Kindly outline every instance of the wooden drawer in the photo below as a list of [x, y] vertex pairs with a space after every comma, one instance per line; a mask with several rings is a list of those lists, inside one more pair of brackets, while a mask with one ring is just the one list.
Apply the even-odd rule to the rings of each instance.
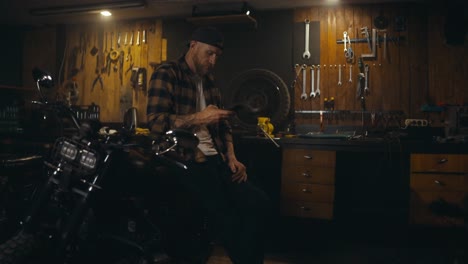
[[423, 207], [428, 208], [431, 203], [440, 199], [442, 199], [449, 203], [456, 204], [460, 207], [463, 203], [463, 199], [467, 192], [447, 191], [427, 191], [411, 190], [411, 202], [410, 207], [412, 208], [419, 207]]
[[309, 165], [325, 167], [335, 167], [336, 161], [336, 156], [334, 151], [327, 151], [304, 149], [283, 149], [283, 166], [294, 165], [302, 165], [309, 166]]
[[430, 205], [435, 201], [442, 199], [451, 205], [457, 206], [461, 208], [463, 205], [463, 199], [467, 193], [458, 191], [426, 191], [412, 190], [411, 193], [410, 214], [410, 218], [409, 220], [411, 224], [419, 224], [436, 226], [440, 226], [463, 225], [463, 217], [455, 217], [439, 216], [435, 214], [430, 209]]
[[[410, 223], [437, 226], [444, 226], [459, 225], [463, 224], [463, 217], [452, 217], [448, 212], [453, 211], [454, 206], [456, 211], [462, 208], [465, 195], [468, 193], [468, 155], [450, 154], [411, 154], [410, 183], [411, 190], [410, 207]], [[444, 212], [445, 216], [436, 215], [430, 208], [433, 203], [442, 200], [447, 202], [450, 207], [440, 210]]]
[[410, 185], [412, 189], [422, 190], [429, 191], [468, 191], [468, 176], [455, 174], [424, 174], [412, 173], [410, 180]]
[[426, 208], [414, 208], [411, 212], [409, 220], [410, 224], [419, 225], [433, 226], [444, 227], [457, 226], [462, 227], [464, 224], [464, 219], [462, 218], [447, 217], [443, 216], [438, 216], [433, 214]]
[[287, 183], [282, 185], [282, 199], [287, 200], [309, 201], [320, 202], [334, 202], [334, 197], [335, 189], [334, 185], [311, 184], [291, 183]]
[[291, 182], [310, 183], [333, 184], [335, 183], [335, 168], [326, 167], [322, 167], [299, 165], [293, 166], [289, 165], [285, 165], [282, 169], [282, 176], [283, 182]]
[[459, 173], [468, 173], [468, 155], [446, 154], [411, 154], [411, 172], [436, 172]]
[[296, 201], [289, 201], [285, 200], [287, 201], [282, 201], [281, 206], [281, 211], [283, 215], [301, 217], [307, 218], [326, 219], [333, 219], [333, 204], [327, 203], [308, 202]]

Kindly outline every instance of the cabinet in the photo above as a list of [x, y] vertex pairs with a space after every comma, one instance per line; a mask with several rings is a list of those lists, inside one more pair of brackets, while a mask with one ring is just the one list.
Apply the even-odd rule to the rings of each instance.
[[409, 220], [410, 224], [437, 226], [459, 226], [463, 225], [463, 221], [462, 208], [466, 205], [468, 197], [468, 155], [450, 154], [411, 154], [410, 163], [410, 195]]
[[286, 216], [292, 216], [310, 218], [329, 219], [333, 219], [333, 207], [335, 192], [335, 172], [336, 156], [335, 151], [306, 149], [298, 148], [284, 148], [282, 155], [281, 201], [281, 213]]

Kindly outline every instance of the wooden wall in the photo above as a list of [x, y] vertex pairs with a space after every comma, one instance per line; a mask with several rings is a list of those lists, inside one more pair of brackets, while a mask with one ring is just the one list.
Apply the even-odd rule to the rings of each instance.
[[[61, 88], [66, 93], [74, 75], [79, 88], [78, 105], [89, 105], [94, 103], [100, 106], [101, 121], [108, 122], [121, 122], [125, 110], [133, 106], [137, 108], [140, 122], [145, 122], [147, 97], [146, 92], [147, 80], [142, 87], [132, 84], [131, 79], [133, 68], [146, 68], [146, 81], [152, 71], [149, 62], [160, 63], [162, 54], [162, 20], [150, 20], [144, 21], [113, 23], [105, 24], [100, 26], [92, 25], [81, 25], [69, 26], [66, 31], [66, 47], [64, 65], [65, 78]], [[111, 61], [110, 70], [104, 69], [101, 73], [103, 84], [102, 90], [99, 82], [93, 87], [94, 80], [98, 77], [96, 70], [97, 56], [99, 56], [98, 69], [106, 68], [109, 63], [107, 57], [112, 48], [120, 54], [117, 60]], [[95, 46], [99, 51], [94, 57], [90, 50]], [[81, 69], [75, 76], [73, 73], [73, 68]], [[128, 44], [133, 31], [133, 45]], [[143, 43], [143, 31], [145, 31], [146, 43]], [[123, 68], [119, 60], [123, 54]], [[139, 44], [137, 46], [138, 31], [140, 35]], [[117, 43], [120, 33], [120, 49]], [[73, 60], [74, 55], [77, 51], [77, 59]], [[125, 45], [125, 35], [127, 35], [127, 45]], [[81, 45], [84, 41], [85, 47]]]
[[[361, 111], [360, 102], [357, 98], [357, 80], [358, 68], [357, 59], [362, 54], [370, 53], [367, 43], [351, 43], [356, 59], [352, 62], [347, 62], [344, 56], [343, 45], [336, 42], [343, 39], [343, 31], [347, 31], [352, 39], [364, 37], [359, 30], [366, 25], [370, 30], [374, 27], [373, 20], [380, 15], [387, 17], [389, 24], [386, 30], [388, 40], [402, 38], [398, 41], [388, 41], [386, 58], [382, 42], [377, 45], [376, 58], [363, 60], [369, 67], [369, 82], [370, 94], [365, 98], [368, 112], [401, 110], [407, 118], [430, 118], [434, 125], [440, 125], [443, 117], [439, 114], [427, 114], [420, 110], [422, 105], [443, 103], [454, 104], [468, 102], [467, 87], [465, 83], [468, 74], [467, 43], [457, 46], [445, 44], [444, 25], [447, 15], [446, 6], [395, 4], [387, 5], [348, 5], [336, 7], [320, 6], [295, 9], [292, 22], [301, 23], [306, 19], [320, 22], [320, 51], [321, 79], [320, 86], [322, 94], [320, 98], [300, 100], [301, 89], [296, 82], [292, 96], [294, 110], [324, 110], [324, 98], [335, 98], [335, 110]], [[78, 90], [78, 105], [98, 104], [101, 108], [101, 122], [120, 122], [122, 118], [122, 110], [127, 106], [134, 106], [138, 108], [140, 121], [145, 122], [146, 94], [142, 89], [133, 89], [130, 84], [131, 72], [124, 74], [121, 84], [118, 72], [103, 73], [103, 90], [98, 86], [92, 91], [92, 83], [96, 76], [96, 57], [90, 54], [91, 48], [96, 45], [103, 52], [106, 32], [109, 46], [110, 33], [114, 31], [114, 47], [118, 34], [146, 29], [147, 44], [130, 47], [135, 67], [146, 67], [148, 80], [152, 71], [149, 62], [160, 63], [166, 55], [167, 40], [163, 39], [163, 31], [167, 26], [168, 21], [158, 18], [141, 21], [129, 21], [109, 23], [102, 25], [65, 25], [63, 31], [51, 28], [29, 31], [25, 38], [23, 73], [23, 86], [33, 86], [30, 76], [30, 71], [33, 65], [43, 66], [53, 72], [61, 72], [61, 92], [65, 95], [70, 84], [72, 68], [80, 68], [75, 77]], [[318, 119], [307, 115], [295, 114], [296, 124], [317, 124]], [[396, 30], [395, 18], [405, 18], [405, 28], [401, 31]], [[275, 40], [279, 37], [277, 32], [265, 33], [265, 39]], [[342, 85], [338, 86], [338, 65], [342, 65]], [[310, 71], [307, 72], [307, 91], [310, 91]], [[130, 66], [130, 61], [125, 60], [123, 67], [125, 72]], [[74, 52], [80, 59], [73, 63], [71, 59]], [[352, 66], [352, 83], [349, 82], [349, 66]], [[80, 35], [85, 41], [84, 49], [80, 45]], [[286, 82], [294, 78], [295, 73], [291, 71], [290, 79], [285, 77]], [[291, 52], [288, 48], [278, 47], [286, 53]], [[128, 46], [122, 49], [126, 57], [128, 51]], [[81, 55], [84, 51], [83, 66], [81, 69]], [[125, 96], [130, 92], [130, 104]], [[383, 32], [378, 32], [379, 37], [383, 38]], [[66, 58], [61, 66], [63, 54]], [[62, 38], [66, 43], [59, 42]]]
[[[335, 110], [361, 110], [360, 100], [357, 99], [357, 79], [358, 69], [357, 58], [363, 54], [371, 53], [367, 43], [355, 43], [351, 44], [356, 60], [348, 63], [344, 56], [343, 44], [337, 44], [337, 40], [343, 40], [343, 32], [347, 31], [351, 39], [364, 37], [361, 33], [361, 27], [375, 28], [373, 20], [380, 15], [388, 19], [389, 24], [386, 30], [387, 38], [402, 38], [401, 42], [388, 41], [385, 57], [383, 41], [377, 44], [376, 58], [363, 59], [369, 66], [368, 86], [371, 92], [366, 98], [366, 105], [369, 112], [400, 110], [404, 112], [406, 117], [417, 118], [433, 118], [433, 124], [440, 123], [440, 118], [423, 113], [420, 109], [422, 105], [444, 103], [452, 104], [468, 102], [467, 86], [463, 83], [467, 75], [467, 45], [453, 46], [445, 44], [444, 31], [444, 23], [446, 16], [445, 8], [441, 6], [393, 5], [359, 5], [361, 6], [320, 7], [302, 8], [295, 11], [294, 22], [300, 22], [306, 19], [320, 22], [320, 30], [321, 98], [301, 100], [302, 88], [296, 83], [294, 97], [296, 110], [317, 110], [324, 109], [324, 98], [335, 97]], [[304, 115], [296, 115], [296, 122], [300, 124], [317, 122]], [[404, 18], [406, 27], [403, 31], [396, 30], [396, 18]], [[342, 85], [338, 86], [338, 67], [342, 64]], [[308, 70], [307, 81], [307, 91], [310, 91], [310, 74]], [[349, 69], [352, 65], [352, 82], [348, 82]], [[384, 32], [377, 32], [382, 39]]]
[[[125, 110], [132, 106], [138, 108], [139, 122], [146, 122], [146, 106], [147, 100], [146, 89], [138, 86], [133, 87], [131, 82], [132, 68], [146, 68], [146, 81], [143, 86], [146, 87], [152, 71], [150, 63], [160, 63], [165, 55], [165, 42], [162, 38], [162, 22], [159, 18], [152, 20], [109, 23], [98, 25], [83, 24], [77, 25], [67, 25], [60, 36], [61, 31], [56, 28], [49, 28], [30, 31], [26, 35], [24, 50], [26, 56], [23, 66], [24, 86], [29, 87], [34, 86], [31, 76], [31, 70], [35, 65], [52, 72], [58, 83], [57, 94], [49, 95], [50, 98], [58, 96], [65, 99], [69, 98], [73, 105], [88, 106], [94, 103], [100, 107], [100, 120], [104, 122], [121, 122]], [[119, 55], [117, 60], [111, 61], [109, 73], [105, 68], [107, 56], [111, 50], [111, 38], [113, 48]], [[98, 67], [103, 84], [102, 89], [99, 80], [93, 88], [93, 82], [99, 75], [95, 72]], [[63, 38], [63, 48], [56, 47], [56, 42]], [[130, 35], [133, 30], [133, 45], [129, 45]], [[140, 45], [136, 45], [138, 31], [140, 31]], [[143, 30], [145, 30], [146, 43], [142, 43]], [[119, 32], [121, 40], [120, 49], [117, 44]], [[122, 66], [119, 59], [122, 53], [124, 57]], [[124, 45], [124, 38], [127, 33], [127, 45]], [[92, 48], [97, 48], [97, 53], [91, 53]], [[56, 63], [56, 57], [60, 58]]]

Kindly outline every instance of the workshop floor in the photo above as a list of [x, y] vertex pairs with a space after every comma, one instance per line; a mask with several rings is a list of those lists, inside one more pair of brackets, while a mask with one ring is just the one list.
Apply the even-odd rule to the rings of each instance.
[[[344, 227], [324, 227], [319, 225], [315, 228], [302, 229], [299, 224], [293, 228], [286, 230], [276, 230], [276, 234], [271, 233], [267, 243], [265, 260], [264, 264], [468, 264], [468, 232], [462, 229], [440, 230], [394, 228], [384, 227], [363, 232], [361, 227], [356, 228]], [[222, 247], [216, 246], [207, 264], [231, 264], [230, 259], [226, 255]]]

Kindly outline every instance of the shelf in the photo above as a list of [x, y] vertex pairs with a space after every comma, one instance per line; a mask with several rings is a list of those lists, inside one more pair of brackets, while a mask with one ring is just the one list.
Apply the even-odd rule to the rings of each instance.
[[232, 15], [212, 16], [190, 17], [186, 19], [187, 21], [188, 22], [198, 26], [219, 25], [245, 24], [253, 26], [255, 29], [257, 26], [257, 21], [252, 17], [248, 15], [244, 15], [242, 14], [240, 15]]

